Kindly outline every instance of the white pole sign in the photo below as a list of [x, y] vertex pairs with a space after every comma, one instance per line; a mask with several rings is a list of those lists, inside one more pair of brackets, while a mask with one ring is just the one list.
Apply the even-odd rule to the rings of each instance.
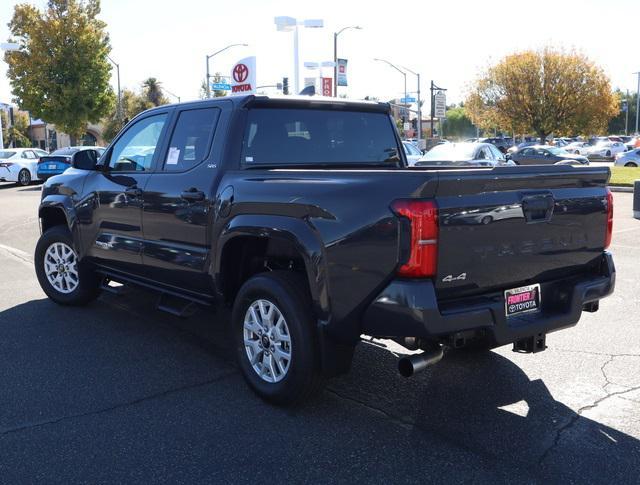
[[435, 118], [446, 118], [446, 96], [444, 92], [440, 91], [434, 95], [435, 113]]
[[242, 59], [233, 65], [231, 72], [231, 95], [248, 94], [255, 94], [256, 85], [256, 56], [252, 56]]

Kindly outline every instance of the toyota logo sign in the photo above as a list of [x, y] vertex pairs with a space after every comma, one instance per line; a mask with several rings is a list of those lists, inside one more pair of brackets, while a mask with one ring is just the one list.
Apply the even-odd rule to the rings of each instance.
[[249, 71], [248, 67], [244, 64], [238, 64], [234, 67], [232, 75], [233, 74], [234, 79], [237, 83], [241, 83], [245, 81], [248, 77], [249, 73]]

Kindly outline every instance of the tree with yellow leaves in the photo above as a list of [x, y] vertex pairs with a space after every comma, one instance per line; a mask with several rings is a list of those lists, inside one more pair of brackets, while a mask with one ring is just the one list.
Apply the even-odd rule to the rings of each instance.
[[465, 106], [473, 123], [483, 128], [496, 127], [521, 133], [535, 132], [543, 142], [549, 134], [564, 135], [596, 133], [605, 130], [609, 121], [618, 111], [618, 102], [612, 91], [609, 80], [603, 70], [582, 54], [546, 48], [538, 51], [527, 51], [509, 55], [497, 64], [489, 68], [476, 80], [466, 101]]

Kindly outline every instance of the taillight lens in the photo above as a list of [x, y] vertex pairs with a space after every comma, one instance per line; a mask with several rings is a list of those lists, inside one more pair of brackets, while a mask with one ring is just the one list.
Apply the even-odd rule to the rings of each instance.
[[611, 190], [607, 187], [607, 226], [605, 240], [604, 248], [607, 249], [610, 245], [612, 240], [613, 220], [613, 210], [614, 212], [613, 196]]
[[436, 202], [432, 200], [416, 200], [411, 199], [394, 201], [391, 206], [394, 213], [409, 220], [411, 225], [410, 248], [410, 255], [408, 261], [399, 268], [398, 275], [405, 277], [417, 278], [424, 277], [432, 277], [436, 275], [438, 240], [438, 210]]

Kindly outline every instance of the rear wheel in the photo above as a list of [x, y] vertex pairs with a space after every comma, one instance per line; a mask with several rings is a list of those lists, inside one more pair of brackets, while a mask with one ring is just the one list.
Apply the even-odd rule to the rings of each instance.
[[269, 402], [288, 405], [300, 403], [308, 398], [322, 387], [316, 331], [311, 310], [311, 303], [304, 277], [296, 273], [287, 271], [275, 271], [256, 275], [251, 278], [242, 286], [235, 300], [233, 311], [233, 331], [236, 344], [236, 356], [245, 380], [258, 395]]
[[58, 304], [67, 305], [85, 305], [97, 297], [99, 293], [100, 278], [95, 272], [80, 261], [74, 248], [70, 232], [63, 226], [55, 226], [44, 233], [40, 238], [37, 244], [35, 254], [35, 262], [36, 274], [41, 287], [47, 296]]
[[625, 167], [637, 167], [638, 165], [636, 163], [632, 162], [629, 162], [625, 164]]
[[22, 186], [28, 186], [31, 182], [31, 175], [28, 169], [21, 169], [18, 175], [18, 184]]

